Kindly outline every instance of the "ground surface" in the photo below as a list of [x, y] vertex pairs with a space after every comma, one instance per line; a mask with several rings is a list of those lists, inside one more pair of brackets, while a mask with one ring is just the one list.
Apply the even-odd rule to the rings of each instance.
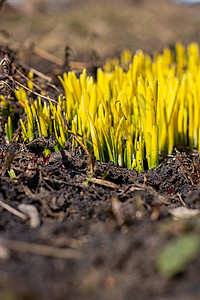
[[[19, 204], [29, 204], [36, 209], [30, 220], [23, 220], [24, 214], [17, 216], [0, 205], [0, 300], [35, 299], [39, 300], [86, 299], [185, 299], [189, 300], [199, 299], [200, 293], [199, 277], [200, 273], [200, 250], [195, 252], [177, 275], [168, 277], [162, 274], [161, 270], [157, 265], [158, 258], [163, 249], [178, 238], [190, 235], [199, 236], [200, 229], [199, 218], [178, 220], [174, 220], [171, 215], [171, 209], [184, 206], [191, 209], [200, 209], [199, 166], [198, 153], [186, 154], [177, 152], [163, 160], [157, 168], [139, 173], [123, 168], [119, 168], [111, 163], [95, 163], [96, 174], [89, 180], [89, 166], [86, 157], [79, 148], [72, 148], [70, 140], [63, 152], [52, 155], [47, 165], [41, 157], [36, 165], [32, 162], [43, 146], [42, 142], [38, 141], [22, 149], [22, 145], [19, 141], [7, 146], [3, 125], [6, 119], [1, 115], [0, 142], [0, 200], [19, 211]], [[95, 37], [94, 50], [99, 49], [103, 56], [110, 51], [118, 52], [117, 45], [140, 48], [149, 51], [158, 50], [163, 46], [171, 44], [178, 38], [186, 42], [199, 39], [199, 7], [181, 7], [167, 1], [129, 1], [125, 6], [123, 1], [116, 4], [114, 10], [105, 10], [102, 22], [102, 12], [87, 23], [96, 33], [98, 26], [106, 26], [106, 31], [102, 30]], [[23, 43], [30, 32], [36, 28], [31, 25], [34, 18], [26, 17], [25, 30], [17, 23], [21, 17], [12, 10], [1, 11], [1, 29], [12, 33], [11, 46], [16, 42], [20, 42], [22, 49], [17, 45], [18, 55], [9, 52], [1, 45], [1, 60], [7, 52], [17, 66], [19, 61], [28, 64], [54, 78], [57, 73], [62, 71], [62, 64], [57, 64], [36, 54], [32, 55], [29, 48], [24, 52]], [[84, 30], [80, 24], [82, 15], [89, 18], [86, 14], [89, 9], [101, 10], [88, 1], [86, 6], [82, 3], [82, 11], [78, 10], [78, 5], [75, 0], [68, 9], [71, 14], [72, 30]], [[83, 34], [78, 32], [73, 39], [68, 27], [66, 31], [69, 36], [69, 44], [83, 57], [88, 53], [77, 44], [82, 45]], [[50, 46], [42, 40], [39, 46], [60, 57], [64, 50], [59, 52], [55, 40]], [[124, 28], [124, 40], [117, 41], [109, 25], [112, 20], [112, 28], [118, 28], [120, 38], [126, 22], [128, 30]], [[7, 171], [10, 162], [17, 178], [10, 178]], [[44, 21], [46, 14], [39, 13], [35, 16]], [[149, 33], [140, 28], [148, 24]], [[4, 87], [0, 94], [11, 93]], [[15, 78], [24, 82], [19, 74], [14, 74]], [[94, 71], [88, 59], [86, 59], [92, 73]], [[135, 14], [130, 18], [130, 6]], [[16, 120], [20, 115], [20, 107], [16, 114]], [[53, 31], [46, 31], [45, 38]], [[63, 17], [69, 26], [69, 19]], [[38, 31], [45, 28], [38, 25]], [[75, 21], [73, 16], [78, 11]], [[11, 94], [11, 102], [15, 100]], [[58, 28], [64, 26], [59, 23]]]
[[[100, 1], [92, 0], [78, 0], [64, 1], [60, 0], [54, 1], [47, 0], [46, 6], [39, 5], [40, 9], [33, 11], [29, 4], [33, 2], [46, 2], [41, 0], [19, 1], [15, 1], [22, 4], [17, 11], [12, 8], [8, 10], [4, 4], [0, 12], [1, 21], [0, 24], [0, 37], [3, 42], [8, 42], [18, 49], [23, 50], [22, 58], [31, 63], [31, 55], [24, 55], [25, 49], [29, 48], [33, 44], [61, 58], [64, 58], [64, 50], [66, 46], [70, 46], [73, 51], [72, 58], [80, 56], [86, 60], [94, 50], [100, 58], [120, 53], [124, 48], [128, 48], [134, 51], [141, 49], [146, 52], [151, 53], [155, 51], [160, 51], [166, 46], [174, 46], [175, 42], [180, 41], [187, 45], [189, 43], [195, 41], [200, 43], [200, 5], [179, 5], [171, 0], [112, 0], [108, 1], [104, 0]], [[56, 6], [47, 5], [52, 2], [56, 2]], [[63, 6], [63, 3], [68, 3], [68, 6]]]

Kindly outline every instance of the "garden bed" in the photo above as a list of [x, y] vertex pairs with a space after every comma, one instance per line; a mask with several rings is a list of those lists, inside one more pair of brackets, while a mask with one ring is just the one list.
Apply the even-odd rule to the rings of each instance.
[[[97, 160], [94, 165], [95, 173], [91, 177], [91, 162], [80, 145], [74, 147], [72, 135], [67, 142], [63, 150], [53, 153], [48, 160], [40, 154], [47, 145], [43, 138], [39, 138], [26, 145], [19, 139], [14, 138], [10, 144], [6, 143], [4, 126], [7, 121], [6, 116], [1, 116], [0, 133], [0, 299], [5, 300], [35, 299], [40, 300], [85, 299], [186, 299], [190, 300], [199, 299], [200, 291], [199, 281], [200, 271], [199, 241], [200, 223], [199, 219], [200, 199], [200, 182], [199, 153], [185, 148], [175, 149], [173, 154], [161, 160], [157, 167], [139, 172], [116, 166], [113, 162], [104, 163]], [[59, 93], [54, 87], [62, 89], [56, 75], [75, 67], [78, 74], [86, 66], [90, 75], [96, 75], [96, 68], [102, 63], [97, 56], [90, 57], [82, 63], [70, 61], [66, 54], [66, 61], [54, 60], [53, 56], [45, 57], [45, 52], [41, 52], [39, 48], [26, 48], [23, 64], [16, 53], [1, 45], [0, 50], [0, 59], [7, 58], [11, 61], [12, 77], [24, 86], [28, 82], [23, 76], [28, 74], [30, 61], [34, 71], [41, 71], [36, 76], [36, 84], [55, 100]], [[12, 90], [16, 87], [11, 84], [12, 89], [3, 84], [0, 94], [10, 98], [11, 106], [15, 106], [17, 101]], [[16, 104], [14, 133], [20, 133], [19, 118], [23, 118], [21, 106]], [[143, 5], [136, 1], [138, 14]], [[165, 40], [157, 44], [157, 50], [165, 44]], [[109, 17], [116, 26], [116, 15]], [[174, 13], [182, 9], [173, 4]], [[188, 20], [195, 8], [189, 8]], [[53, 78], [53, 87], [47, 82]], [[14, 71], [14, 65], [21, 73]], [[12, 10], [7, 14], [14, 15]], [[71, 10], [77, 9], [76, 4]], [[14, 174], [8, 170], [14, 170]]]
[[[179, 220], [173, 220], [172, 215], [176, 207], [199, 209], [200, 190], [199, 185], [199, 160], [198, 153], [184, 153], [177, 150], [161, 162], [158, 167], [138, 173], [136, 171], [118, 167], [112, 163], [102, 163], [98, 161], [94, 164], [95, 174], [91, 177], [87, 155], [83, 154], [81, 146], [73, 147], [70, 138], [63, 150], [52, 154], [48, 162], [40, 157], [36, 164], [34, 160], [45, 144], [42, 139], [35, 140], [22, 150], [22, 144], [17, 140], [9, 145], [5, 143], [5, 135], [2, 118], [1, 139], [1, 152], [0, 201], [9, 206], [5, 208], [1, 203], [0, 234], [0, 278], [1, 286], [0, 299], [115, 299], [197, 299], [200, 292], [199, 279], [200, 261], [196, 251], [192, 255], [182, 266], [182, 270], [173, 268], [168, 275], [158, 264], [158, 259], [164, 249], [171, 243], [176, 243], [177, 239], [199, 233], [199, 219], [187, 215]], [[21, 204], [32, 206], [36, 211], [31, 214], [31, 219], [26, 218], [27, 212], [19, 214]], [[12, 179], [7, 170], [10, 163], [16, 177]], [[14, 62], [16, 55], [9, 53]]]

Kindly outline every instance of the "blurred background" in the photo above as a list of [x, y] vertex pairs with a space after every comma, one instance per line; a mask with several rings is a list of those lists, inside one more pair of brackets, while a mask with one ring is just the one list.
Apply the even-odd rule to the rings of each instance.
[[161, 51], [164, 46], [173, 47], [176, 42], [182, 42], [186, 45], [192, 41], [200, 42], [200, 7], [198, 0], [109, 0], [8, 0], [0, 0], [2, 6], [0, 12], [0, 45], [8, 44], [11, 47], [17, 49], [23, 59], [28, 60], [28, 63], [32, 63], [32, 59], [31, 55], [27, 56], [27, 51], [34, 46], [51, 54], [60, 59], [64, 59], [67, 46], [72, 60], [85, 61], [96, 58], [102, 60], [107, 57], [118, 55], [124, 48], [130, 49], [134, 53], [138, 48], [150, 54], [156, 51]]

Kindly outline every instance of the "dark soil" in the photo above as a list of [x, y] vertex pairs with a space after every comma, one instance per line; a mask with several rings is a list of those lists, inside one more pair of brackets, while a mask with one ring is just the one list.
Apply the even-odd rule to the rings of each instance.
[[[174, 150], [174, 154], [161, 161], [159, 167], [138, 173], [136, 171], [118, 167], [111, 163], [95, 162], [95, 174], [91, 176], [87, 157], [80, 147], [72, 147], [72, 139], [68, 141], [63, 151], [52, 154], [49, 160], [45, 161], [41, 155], [36, 162], [36, 158], [43, 150], [46, 142], [41, 139], [36, 140], [30, 145], [24, 145], [22, 141], [14, 141], [9, 146], [5, 141], [4, 125], [6, 118], [1, 114], [0, 141], [0, 268], [0, 300], [20, 300], [109, 299], [125, 300], [134, 299], [199, 299], [200, 295], [199, 277], [200, 273], [200, 252], [194, 256], [178, 275], [168, 278], [162, 275], [156, 265], [157, 257], [169, 242], [187, 233], [199, 232], [199, 218], [175, 221], [170, 214], [170, 209], [177, 207], [200, 208], [200, 174], [198, 153]], [[10, 70], [12, 77], [22, 83], [26, 82], [13, 66], [19, 66], [19, 62], [15, 53], [1, 46], [0, 57], [8, 57], [11, 62]], [[19, 212], [21, 204], [31, 205], [39, 214], [23, 221], [24, 214], [16, 217], [15, 211], [9, 211], [2, 206], [2, 202], [15, 209]], [[4, 86], [0, 92], [10, 98], [11, 107], [17, 105], [13, 92]], [[19, 128], [17, 121], [21, 116], [21, 109], [17, 106], [15, 118], [15, 130]], [[34, 67], [42, 69], [41, 58], [34, 56]], [[55, 90], [45, 83], [47, 92], [57, 97]], [[15, 171], [16, 177], [11, 179], [7, 171], [11, 168]], [[22, 73], [27, 75], [27, 69], [19, 67]], [[40, 85], [39, 77], [35, 81]], [[43, 65], [46, 69], [46, 60]]]
[[[200, 294], [199, 279], [199, 273], [200, 261], [198, 257], [188, 265], [181, 276], [170, 280], [163, 278], [155, 268], [155, 259], [162, 249], [173, 236], [184, 233], [184, 225], [180, 232], [173, 232], [181, 224], [171, 220], [168, 212], [169, 208], [181, 205], [177, 192], [181, 195], [188, 207], [199, 208], [199, 200], [200, 192], [198, 186], [192, 186], [184, 167], [177, 155], [164, 160], [160, 166], [147, 172], [140, 173], [117, 167], [110, 163], [106, 164], [97, 162], [95, 178], [101, 178], [105, 171], [110, 170], [106, 180], [110, 187], [106, 187], [103, 180], [101, 185], [87, 182], [88, 174], [87, 158], [77, 149], [72, 150], [69, 147], [54, 159], [55, 153], [46, 166], [41, 159], [36, 168], [33, 164], [33, 153], [23, 152], [16, 155], [12, 163], [12, 167], [18, 176], [13, 180], [9, 178], [6, 172], [0, 179], [1, 191], [1, 200], [15, 208], [21, 203], [34, 205], [38, 209], [41, 222], [40, 226], [35, 229], [31, 228], [29, 221], [24, 222], [6, 210], [1, 209], [0, 232], [2, 243], [11, 251], [5, 259], [1, 258], [0, 267], [0, 280], [3, 293], [11, 295], [9, 299], [151, 299], [166, 297], [180, 299], [187, 295], [192, 300]], [[39, 255], [31, 247], [32, 243], [39, 245], [46, 245], [55, 247], [55, 253]], [[56, 249], [70, 249], [68, 258], [60, 258]], [[170, 227], [169, 232], [164, 234], [162, 228], [167, 222]], [[189, 158], [181, 155], [182, 159], [189, 164]], [[173, 187], [173, 197], [168, 191]], [[155, 211], [159, 208], [158, 213], [154, 219]], [[13, 241], [17, 242], [18, 247], [13, 245]], [[118, 187], [111, 186], [114, 182]], [[62, 168], [63, 163], [66, 169]]]

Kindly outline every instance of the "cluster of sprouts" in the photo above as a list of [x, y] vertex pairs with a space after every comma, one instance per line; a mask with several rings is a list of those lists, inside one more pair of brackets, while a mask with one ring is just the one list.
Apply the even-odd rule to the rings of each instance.
[[[102, 161], [112, 161], [118, 165], [141, 171], [146, 164], [149, 169], [159, 165], [159, 155], [165, 156], [172, 153], [174, 146], [181, 145], [200, 150], [200, 68], [199, 49], [197, 43], [192, 43], [186, 48], [178, 42], [173, 53], [168, 47], [164, 49], [162, 54], [156, 53], [152, 58], [139, 50], [133, 55], [127, 50], [122, 53], [120, 59], [108, 59], [103, 68], [97, 69], [97, 80], [88, 76], [85, 69], [79, 77], [73, 72], [64, 73], [60, 79], [65, 91], [65, 98], [59, 97], [57, 105], [48, 100], [45, 104], [40, 98], [29, 102], [26, 91], [22, 88], [16, 91], [16, 98], [24, 103], [27, 120], [26, 124], [21, 120], [23, 138], [25, 142], [34, 140], [36, 131], [42, 136], [49, 137], [53, 132], [56, 138], [55, 151], [63, 148], [69, 136], [69, 132], [65, 125], [65, 118], [74, 136], [83, 136], [82, 141], [90, 152], [93, 148], [96, 159]], [[12, 139], [12, 127], [10, 117], [6, 126], [8, 141]], [[47, 155], [50, 150], [46, 149]]]

